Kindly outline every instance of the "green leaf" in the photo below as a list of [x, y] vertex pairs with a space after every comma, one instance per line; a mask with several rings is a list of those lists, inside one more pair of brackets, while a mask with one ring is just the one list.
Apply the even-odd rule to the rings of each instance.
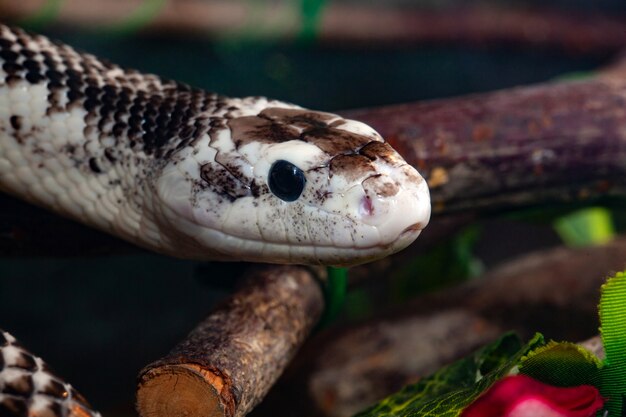
[[327, 267], [328, 281], [324, 289], [325, 309], [317, 327], [323, 327], [327, 325], [335, 319], [344, 305], [347, 291], [348, 273], [346, 268]]
[[585, 246], [595, 244], [601, 244], [610, 241], [615, 235], [611, 212], [605, 208], [595, 207], [577, 211], [557, 219], [554, 223], [554, 227], [557, 232], [565, 243], [570, 246]]
[[540, 334], [536, 334], [526, 345], [522, 345], [518, 337], [512, 334], [506, 334], [498, 340], [465, 358], [448, 365], [429, 377], [425, 377], [415, 384], [406, 387], [397, 393], [383, 400], [379, 403], [355, 416], [356, 417], [415, 417], [428, 416], [445, 417], [457, 417], [465, 407], [475, 400], [478, 396], [498, 380], [512, 372], [523, 356], [544, 343], [543, 338]]
[[519, 372], [550, 385], [565, 387], [584, 385], [599, 385], [601, 362], [596, 356], [582, 347], [573, 343], [551, 341], [547, 345], [540, 347], [528, 354], [520, 363]]
[[325, 9], [326, 0], [300, 0], [300, 8], [302, 21], [302, 25], [299, 37], [301, 40], [310, 41], [316, 38], [324, 7]]
[[601, 374], [600, 392], [608, 400], [606, 406], [611, 416], [623, 416], [623, 400], [626, 393], [626, 273], [620, 272], [610, 279], [603, 285], [599, 309], [601, 326], [601, 335], [606, 354], [606, 359]]

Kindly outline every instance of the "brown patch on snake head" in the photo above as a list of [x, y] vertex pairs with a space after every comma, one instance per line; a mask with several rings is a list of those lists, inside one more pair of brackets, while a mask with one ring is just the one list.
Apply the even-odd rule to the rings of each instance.
[[377, 172], [371, 162], [368, 158], [359, 155], [351, 154], [343, 154], [334, 157], [330, 162], [330, 175], [340, 175], [345, 177], [349, 181], [353, 181], [370, 176]]
[[300, 139], [306, 142], [311, 143], [319, 148], [326, 153], [332, 156], [341, 154], [354, 153], [361, 147], [370, 142], [370, 138], [342, 130], [328, 127], [326, 128], [316, 128], [304, 131], [300, 136]]
[[237, 148], [251, 142], [279, 143], [291, 140], [298, 140], [300, 132], [295, 127], [275, 122], [256, 116], [248, 116], [231, 119], [227, 122], [231, 130], [231, 136], [236, 147]]
[[272, 107], [274, 108], [268, 108], [259, 113], [259, 117], [304, 129], [311, 128], [318, 128], [327, 127], [329, 123], [339, 118], [339, 116], [333, 114], [302, 109], [291, 109]]
[[315, 145], [330, 156], [334, 156], [342, 154], [356, 153], [360, 148], [370, 142], [372, 138], [333, 127], [329, 125], [343, 119], [333, 114], [300, 109], [268, 108], [259, 113], [258, 116], [248, 116], [235, 118], [228, 121], [228, 125], [231, 130], [231, 136], [237, 148], [252, 141], [268, 143], [279, 143], [291, 140], [299, 140]]
[[420, 176], [416, 169], [409, 165], [410, 164], [404, 164], [400, 169], [401, 171], [405, 176], [407, 180], [408, 181], [416, 184], [421, 182], [425, 179], [421, 176]]
[[388, 144], [384, 142], [373, 141], [364, 146], [360, 149], [358, 153], [364, 156], [373, 161], [379, 159], [381, 159], [391, 166], [398, 166], [402, 165], [406, 163], [400, 155]]
[[379, 197], [390, 197], [396, 195], [399, 191], [399, 186], [390, 179], [389, 177], [381, 175], [375, 175], [365, 180], [362, 184], [366, 192], [372, 192]]

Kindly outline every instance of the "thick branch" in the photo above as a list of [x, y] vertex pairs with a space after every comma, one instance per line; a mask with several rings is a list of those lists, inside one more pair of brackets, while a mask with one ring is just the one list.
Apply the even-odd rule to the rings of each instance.
[[562, 82], [504, 90], [497, 92], [450, 99], [422, 102], [348, 112], [344, 115], [370, 123], [414, 166], [427, 177], [430, 186], [434, 213], [441, 214], [469, 210], [491, 211], [498, 209], [541, 204], [583, 202], [599, 197], [613, 196], [622, 198], [626, 196], [626, 116], [623, 109], [626, 104], [626, 78], [620, 65], [609, 72], [584, 81]]
[[137, 396], [137, 405], [140, 415], [145, 417], [198, 416], [240, 417], [246, 414], [261, 400], [289, 362], [317, 321], [324, 307], [324, 301], [319, 284], [309, 269], [302, 267], [264, 267], [249, 275], [242, 285], [241, 289], [193, 330], [190, 335], [166, 356], [143, 369], [140, 374]]
[[[525, 338], [540, 330], [549, 339], [574, 341], [587, 339], [598, 330], [597, 309], [601, 287], [610, 271], [623, 270], [626, 264], [626, 236], [603, 246], [573, 249], [561, 248], [530, 254], [495, 269], [485, 276], [450, 290], [419, 297], [405, 305], [362, 323], [330, 330], [313, 339], [299, 356], [288, 377], [281, 381], [254, 416], [270, 416], [277, 407], [289, 408], [295, 416], [348, 416], [396, 391], [406, 384], [412, 382], [493, 339], [504, 331], [515, 330]], [[600, 354], [602, 349], [595, 339], [587, 345]], [[301, 386], [309, 386], [309, 391], [303, 394]]]

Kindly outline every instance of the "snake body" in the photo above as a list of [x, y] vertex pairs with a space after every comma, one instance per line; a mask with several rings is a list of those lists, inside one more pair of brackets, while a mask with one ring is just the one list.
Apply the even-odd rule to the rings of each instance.
[[93, 410], [82, 395], [75, 390], [71, 385], [53, 373], [42, 359], [27, 350], [10, 334], [0, 329], [0, 416], [76, 417], [101, 417], [101, 414]]
[[333, 114], [308, 110], [298, 106], [261, 97], [229, 98], [118, 66], [39, 35], [0, 24], [0, 189], [26, 200], [158, 252], [183, 258], [337, 265], [350, 265], [377, 259], [401, 249], [413, 241], [428, 222], [431, 207], [426, 183], [419, 174], [369, 126]]

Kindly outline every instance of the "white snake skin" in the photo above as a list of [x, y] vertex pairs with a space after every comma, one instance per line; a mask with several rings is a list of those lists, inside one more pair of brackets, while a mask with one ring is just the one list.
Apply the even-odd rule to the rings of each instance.
[[[286, 103], [255, 97], [241, 99], [227, 98], [119, 67], [40, 36], [0, 24], [0, 189], [36, 204], [158, 252], [182, 258], [307, 264], [348, 265], [370, 261], [400, 250], [412, 242], [427, 223], [431, 210], [426, 182], [369, 126], [331, 114], [311, 111]], [[267, 181], [274, 163], [284, 159], [301, 169], [307, 182], [296, 201], [284, 201], [271, 191]]]

